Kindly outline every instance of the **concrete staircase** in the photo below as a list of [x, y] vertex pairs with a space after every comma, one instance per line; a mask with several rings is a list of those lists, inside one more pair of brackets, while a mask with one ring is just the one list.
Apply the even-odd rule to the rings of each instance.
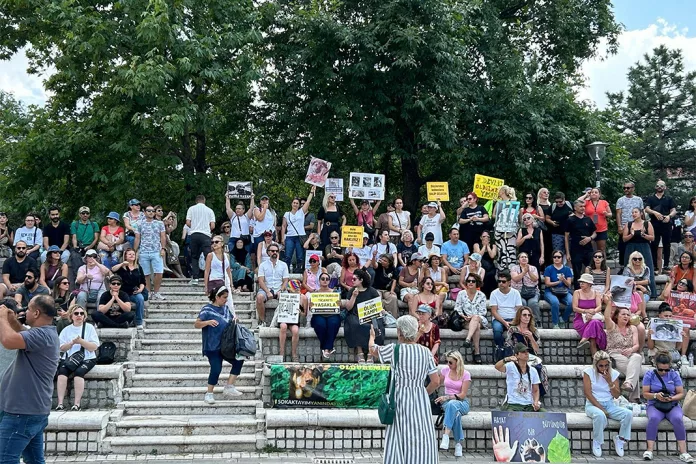
[[[141, 330], [126, 367], [123, 400], [111, 416], [104, 444], [104, 451], [116, 454], [156, 454], [215, 453], [251, 451], [265, 447], [265, 417], [261, 399], [262, 362], [261, 358], [246, 361], [236, 387], [244, 394], [235, 400], [224, 400], [221, 395], [231, 366], [226, 361], [216, 389], [216, 404], [208, 405], [203, 400], [206, 389], [209, 366], [201, 351], [201, 331], [192, 327], [198, 313], [207, 301], [202, 286], [190, 287], [184, 279], [168, 279], [163, 282], [162, 293], [167, 297], [166, 301], [151, 301], [146, 311], [145, 328]], [[255, 310], [251, 294], [235, 296], [235, 309], [242, 323], [248, 327], [256, 326]]]

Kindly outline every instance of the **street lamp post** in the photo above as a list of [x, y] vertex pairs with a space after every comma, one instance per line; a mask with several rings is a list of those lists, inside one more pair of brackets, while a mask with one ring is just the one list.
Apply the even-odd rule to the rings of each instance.
[[596, 180], [596, 187], [600, 187], [600, 174], [601, 162], [604, 157], [606, 153], [606, 147], [609, 145], [603, 142], [597, 141], [587, 145], [585, 147], [589, 156], [593, 162], [595, 170]]

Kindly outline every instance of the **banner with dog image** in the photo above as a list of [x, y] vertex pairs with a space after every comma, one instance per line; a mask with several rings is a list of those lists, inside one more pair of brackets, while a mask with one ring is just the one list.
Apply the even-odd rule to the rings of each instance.
[[494, 457], [497, 462], [542, 462], [565, 463], [571, 462], [571, 451], [566, 417], [566, 413], [530, 412], [492, 411], [491, 418], [493, 434], [492, 442]]
[[293, 365], [273, 364], [270, 370], [270, 379], [272, 403], [275, 408], [343, 408], [376, 409], [381, 395], [385, 392], [390, 369], [388, 365], [374, 364], [317, 364]]
[[672, 319], [668, 319], [652, 318], [650, 322], [650, 328], [652, 332], [651, 338], [656, 341], [676, 342], [678, 343], [682, 342], [682, 333], [685, 325], [682, 320]]

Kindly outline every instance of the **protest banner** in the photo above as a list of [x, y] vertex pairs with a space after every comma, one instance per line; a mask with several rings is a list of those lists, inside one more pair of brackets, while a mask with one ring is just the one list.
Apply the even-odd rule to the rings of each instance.
[[373, 200], [384, 200], [385, 184], [385, 176], [380, 174], [350, 172], [349, 194], [349, 198]]
[[447, 182], [429, 182], [426, 184], [427, 190], [427, 197], [428, 201], [449, 201], [449, 191]]
[[363, 248], [363, 234], [364, 230], [363, 226], [341, 226], [341, 247]]
[[377, 297], [366, 301], [362, 303], [358, 303], [357, 306], [358, 316], [360, 324], [370, 323], [374, 319], [382, 318], [382, 301], [381, 297]]
[[390, 369], [388, 365], [374, 364], [318, 364], [294, 365], [274, 364], [270, 369], [271, 400], [274, 407], [286, 409], [291, 408], [331, 408], [376, 409], [381, 395], [386, 389]]
[[652, 318], [650, 322], [650, 329], [652, 330], [651, 339], [658, 341], [675, 342], [679, 343], [682, 342], [682, 333], [684, 326], [683, 320], [673, 319], [668, 319]]
[[300, 293], [295, 293], [281, 292], [279, 296], [278, 306], [277, 306], [276, 311], [278, 315], [277, 320], [278, 323], [299, 324], [300, 304]]
[[337, 202], [340, 202], [344, 200], [343, 183], [343, 179], [339, 178], [328, 178], [325, 185], [325, 189], [329, 194], [334, 193]]
[[233, 199], [241, 199], [245, 200], [250, 199], [253, 192], [252, 183], [251, 181], [232, 181], [228, 182], [227, 189], [227, 194], [228, 198]]
[[309, 293], [311, 305], [310, 310], [311, 314], [338, 314], [340, 311], [340, 294], [335, 292], [323, 293], [311, 292], [313, 293]]
[[312, 257], [316, 257], [319, 261], [321, 267], [322, 259], [322, 252], [319, 250], [305, 250], [305, 268], [309, 270], [310, 266], [309, 259]]
[[516, 201], [498, 201], [495, 207], [497, 211], [495, 222], [496, 222], [496, 231], [508, 233], [516, 233], [519, 227], [518, 225], [520, 202]]
[[611, 275], [610, 291], [613, 304], [617, 307], [630, 309], [633, 290], [633, 283], [634, 279], [631, 277], [616, 275]]
[[327, 161], [312, 157], [309, 164], [307, 173], [305, 178], [305, 182], [315, 186], [324, 187], [332, 164]]
[[474, 181], [474, 186], [473, 191], [479, 198], [496, 200], [498, 197], [498, 192], [501, 186], [504, 185], [504, 180], [502, 179], [476, 174]]
[[667, 299], [668, 304], [672, 307], [673, 316], [678, 316], [692, 319], [691, 323], [693, 324], [693, 319], [696, 312], [696, 294], [684, 292], [671, 291]]
[[491, 420], [493, 435], [492, 443], [494, 456], [497, 462], [538, 462], [571, 463], [571, 451], [566, 413], [530, 412], [491, 411]]

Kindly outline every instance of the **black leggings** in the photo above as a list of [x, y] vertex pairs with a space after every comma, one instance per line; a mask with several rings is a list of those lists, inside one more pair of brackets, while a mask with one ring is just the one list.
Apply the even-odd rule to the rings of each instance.
[[58, 369], [57, 375], [62, 375], [68, 377], [72, 376], [84, 378], [87, 373], [96, 365], [96, 359], [92, 359], [88, 360], [85, 360], [75, 371], [71, 372], [61, 363]]

